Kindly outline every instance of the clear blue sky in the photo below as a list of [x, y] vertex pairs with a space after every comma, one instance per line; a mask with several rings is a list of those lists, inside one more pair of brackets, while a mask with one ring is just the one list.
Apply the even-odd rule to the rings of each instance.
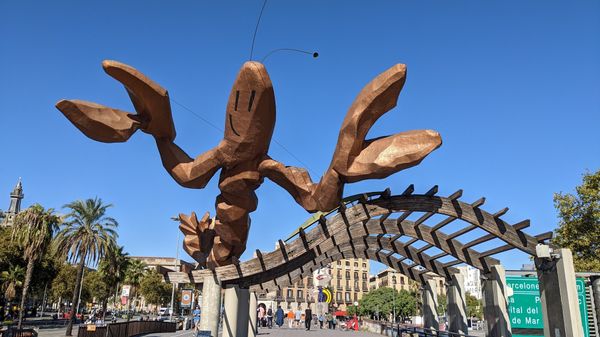
[[[373, 137], [413, 129], [430, 128], [441, 132], [445, 144], [418, 166], [381, 181], [367, 181], [347, 186], [346, 195], [389, 187], [398, 194], [411, 182], [421, 194], [437, 183], [443, 195], [462, 188], [466, 202], [487, 196], [486, 210], [493, 212], [507, 206], [511, 209], [504, 217], [509, 223], [531, 218], [530, 234], [553, 230], [558, 222], [551, 198], [554, 192], [570, 191], [580, 182], [583, 171], [600, 169], [600, 1], [374, 1], [269, 1], [256, 39], [255, 56], [259, 59], [276, 47], [316, 50], [322, 55], [317, 60], [302, 54], [276, 53], [265, 62], [275, 88], [278, 112], [274, 139], [305, 163], [316, 181], [328, 166], [345, 112], [361, 88], [379, 73], [398, 62], [408, 65], [408, 77], [397, 108], [385, 115], [369, 133]], [[102, 59], [115, 59], [134, 66], [168, 89], [172, 97], [221, 128], [228, 94], [240, 65], [249, 58], [252, 35], [262, 0], [212, 2], [174, 1], [0, 1], [0, 209], [8, 207], [8, 195], [19, 176], [24, 178], [25, 206], [37, 202], [56, 209], [73, 200], [98, 196], [115, 205], [109, 213], [120, 221], [119, 241], [131, 255], [173, 256], [179, 229], [169, 218], [179, 212], [214, 212], [217, 177], [203, 190], [189, 190], [178, 186], [163, 169], [152, 138], [140, 132], [127, 143], [105, 144], [87, 139], [53, 107], [60, 98], [85, 99], [127, 110], [133, 109], [122, 86], [101, 71]], [[258, 191], [259, 209], [254, 213], [246, 258], [256, 249], [272, 251], [275, 240], [286, 237], [309, 215], [283, 190], [267, 180]], [[223, 134], [175, 104], [172, 109], [178, 134], [176, 142], [193, 157], [215, 146]], [[271, 156], [289, 165], [304, 166], [273, 142]], [[500, 256], [508, 268], [518, 268], [529, 260], [524, 255], [511, 253]]]

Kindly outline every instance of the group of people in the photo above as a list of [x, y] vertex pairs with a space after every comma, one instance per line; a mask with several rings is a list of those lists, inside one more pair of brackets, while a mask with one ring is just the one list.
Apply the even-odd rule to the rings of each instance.
[[313, 314], [310, 306], [303, 310], [300, 306], [295, 310], [289, 310], [286, 314], [284, 311], [279, 305], [274, 313], [271, 307], [267, 308], [262, 304], [257, 307], [257, 327], [265, 327], [269, 329], [273, 327], [273, 323], [280, 328], [284, 326], [286, 319], [288, 328], [305, 328], [306, 330], [310, 330], [313, 324], [323, 330], [325, 326], [329, 329], [336, 329], [338, 322], [337, 318], [330, 313], [321, 314], [317, 315]]

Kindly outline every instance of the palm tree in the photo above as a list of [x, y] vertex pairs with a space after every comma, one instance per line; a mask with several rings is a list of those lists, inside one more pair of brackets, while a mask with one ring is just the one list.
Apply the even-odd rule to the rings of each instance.
[[22, 282], [24, 275], [25, 270], [22, 266], [10, 264], [8, 270], [0, 272], [0, 279], [2, 282], [2, 290], [4, 294], [5, 299], [10, 303], [16, 296], [17, 292], [17, 288], [22, 286], [23, 282]]
[[[125, 272], [129, 264], [128, 253], [124, 252], [124, 246], [112, 246], [107, 252], [103, 259], [100, 261], [98, 269], [102, 278], [109, 289], [118, 289], [119, 284], [125, 279]], [[103, 299], [102, 307], [103, 315], [105, 315], [107, 307], [107, 299]], [[115, 304], [117, 297], [115, 294]]]
[[50, 208], [46, 210], [40, 204], [35, 204], [17, 215], [13, 228], [12, 238], [17, 245], [23, 250], [23, 257], [27, 262], [25, 278], [23, 285], [18, 323], [17, 329], [21, 329], [23, 316], [27, 294], [33, 273], [34, 265], [45, 254], [49, 247], [54, 233], [58, 230], [59, 225], [62, 221], [61, 217], [54, 214], [54, 210]]
[[106, 216], [106, 210], [113, 205], [109, 204], [104, 204], [100, 198], [83, 200], [79, 200], [69, 203], [63, 207], [70, 209], [66, 220], [56, 239], [57, 252], [63, 256], [69, 261], [77, 264], [77, 273], [76, 282], [72, 298], [72, 304], [70, 312], [70, 320], [65, 335], [72, 336], [72, 327], [75, 320], [75, 309], [77, 305], [83, 271], [86, 263], [91, 264], [96, 264], [106, 253], [111, 247], [116, 245], [117, 234], [115, 230], [118, 225], [117, 221], [113, 218]]
[[[137, 295], [137, 290], [139, 287], [142, 279], [145, 274], [147, 265], [143, 261], [135, 259], [129, 259], [129, 264], [127, 269], [125, 273], [125, 282], [132, 286], [132, 292], [131, 297], [134, 301]], [[134, 305], [134, 311], [136, 306]]]

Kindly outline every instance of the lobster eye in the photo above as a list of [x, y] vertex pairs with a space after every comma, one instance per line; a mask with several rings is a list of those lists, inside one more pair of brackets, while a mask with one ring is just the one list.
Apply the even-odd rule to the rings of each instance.
[[239, 98], [239, 91], [240, 90], [236, 91], [236, 96], [235, 100], [234, 111], [237, 111], [237, 109]]
[[253, 91], [252, 89], [250, 98], [249, 100], [248, 111], [252, 111], [251, 110], [255, 96], [256, 93], [254, 89]]

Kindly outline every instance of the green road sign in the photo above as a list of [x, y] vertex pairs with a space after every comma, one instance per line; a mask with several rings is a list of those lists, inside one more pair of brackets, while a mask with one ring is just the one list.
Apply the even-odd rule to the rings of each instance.
[[[519, 329], [540, 329], [538, 334], [513, 334], [513, 337], [543, 336], [543, 319], [538, 280], [536, 277], [508, 276], [506, 278], [507, 286], [513, 289], [513, 295], [508, 298], [508, 310], [512, 328], [514, 332]], [[589, 330], [587, 316], [587, 308], [585, 298], [585, 281], [579, 277], [576, 281], [580, 311], [584, 332], [584, 336], [589, 337]]]
[[585, 288], [585, 281], [581, 278], [576, 278], [576, 285], [577, 289], [579, 306], [580, 310], [584, 333], [584, 337], [589, 337], [590, 334], [589, 329], [589, 324], [587, 314], [587, 308]]

